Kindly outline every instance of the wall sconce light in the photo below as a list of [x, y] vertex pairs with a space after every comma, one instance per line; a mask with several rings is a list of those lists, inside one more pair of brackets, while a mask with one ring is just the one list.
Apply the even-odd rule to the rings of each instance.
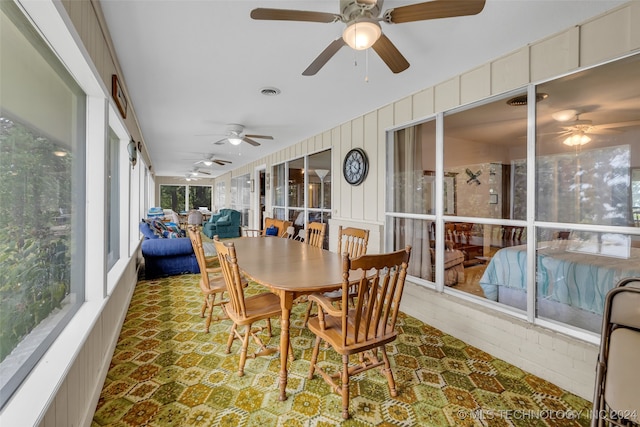
[[127, 150], [129, 155], [129, 160], [133, 168], [135, 166], [137, 162], [137, 146], [136, 142], [132, 139], [131, 139], [127, 146]]

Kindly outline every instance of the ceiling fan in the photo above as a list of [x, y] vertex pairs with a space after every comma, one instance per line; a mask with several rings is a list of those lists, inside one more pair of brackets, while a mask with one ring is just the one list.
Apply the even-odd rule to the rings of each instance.
[[564, 110], [552, 114], [552, 118], [564, 124], [560, 127], [564, 130], [557, 132], [563, 140], [563, 143], [569, 146], [584, 145], [592, 141], [588, 134], [602, 135], [623, 133], [617, 129], [621, 128], [640, 125], [640, 120], [614, 123], [607, 123], [594, 125], [592, 120], [580, 119], [580, 112], [576, 110]]
[[224, 139], [214, 142], [214, 144], [219, 145], [223, 144], [227, 141], [233, 145], [238, 145], [242, 142], [245, 142], [251, 145], [256, 146], [260, 146], [261, 144], [252, 138], [273, 140], [273, 136], [261, 135], [250, 135], [244, 134], [244, 126], [237, 124], [229, 124], [227, 127], [227, 135]]
[[251, 19], [263, 20], [306, 21], [310, 22], [329, 23], [341, 22], [347, 25], [342, 36], [334, 40], [309, 66], [302, 74], [306, 76], [315, 75], [345, 44], [356, 50], [363, 50], [372, 47], [393, 73], [398, 73], [407, 69], [410, 64], [390, 40], [382, 32], [379, 22], [382, 21], [390, 24], [479, 14], [483, 10], [486, 0], [436, 0], [388, 9], [382, 13], [383, 0], [340, 0], [340, 14], [321, 12], [263, 8], [257, 8], [251, 11]]
[[224, 166], [227, 164], [232, 164], [232, 161], [225, 160], [221, 159], [217, 159], [214, 155], [210, 155], [201, 160], [195, 162], [194, 165], [198, 165], [201, 164], [208, 167], [213, 165], [214, 163], [220, 166]]

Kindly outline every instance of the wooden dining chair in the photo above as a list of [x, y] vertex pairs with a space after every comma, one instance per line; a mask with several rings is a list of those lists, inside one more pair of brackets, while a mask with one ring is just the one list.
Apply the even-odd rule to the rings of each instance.
[[[201, 318], [206, 316], [205, 329], [208, 334], [212, 318], [213, 308], [224, 303], [222, 295], [227, 289], [222, 273], [222, 269], [218, 266], [212, 266], [212, 259], [206, 257], [202, 242], [202, 235], [199, 227], [195, 225], [188, 226], [188, 232], [200, 271], [200, 276], [199, 285], [204, 297], [204, 299], [201, 310]], [[220, 301], [216, 303], [216, 296], [220, 293]]]
[[[229, 302], [225, 304], [225, 311], [229, 318], [234, 322], [227, 343], [226, 353], [230, 353], [233, 342], [236, 338], [242, 342], [238, 370], [238, 375], [243, 377], [245, 364], [247, 357], [253, 358], [273, 354], [279, 350], [276, 348], [268, 348], [257, 334], [262, 331], [265, 327], [253, 327], [253, 323], [266, 319], [266, 327], [269, 337], [271, 337], [271, 328], [270, 319], [280, 317], [281, 315], [280, 298], [271, 292], [245, 297], [241, 274], [239, 269], [235, 247], [233, 242], [221, 242], [215, 235], [214, 242], [227, 287], [229, 296]], [[256, 352], [248, 356], [249, 337], [253, 338], [259, 348]], [[244, 335], [237, 331], [239, 326], [245, 326]], [[292, 353], [291, 346], [288, 350]]]
[[308, 224], [306, 231], [305, 243], [309, 244], [309, 245], [321, 248], [323, 247], [324, 239], [326, 231], [326, 223], [313, 222]]
[[[356, 258], [362, 255], [366, 254], [367, 250], [369, 234], [369, 230], [351, 227], [344, 228], [340, 225], [338, 231], [337, 254], [347, 253], [351, 259]], [[324, 296], [334, 302], [341, 300], [342, 294], [341, 289], [333, 292], [325, 293]], [[306, 325], [311, 314], [313, 306], [311, 300], [308, 305], [304, 321], [304, 325]], [[354, 285], [350, 290], [350, 299], [352, 303], [357, 293], [357, 286]]]
[[[364, 255], [354, 259], [345, 254], [343, 258], [342, 302], [338, 309], [324, 295], [316, 293], [309, 296], [309, 300], [318, 304], [319, 310], [318, 317], [311, 318], [308, 323], [309, 330], [316, 335], [308, 378], [312, 379], [317, 371], [334, 391], [342, 396], [342, 415], [344, 419], [349, 418], [349, 378], [362, 372], [383, 365], [381, 371], [386, 376], [391, 396], [396, 397], [397, 391], [385, 345], [395, 340], [398, 334], [395, 327], [403, 291], [412, 247], [408, 246], [403, 250], [384, 254]], [[342, 371], [333, 374], [317, 364], [321, 340], [327, 342], [342, 358]], [[355, 278], [358, 284], [358, 295], [354, 308], [348, 304], [348, 292]], [[350, 365], [350, 355], [358, 355], [357, 363]], [[326, 356], [322, 361], [323, 367], [330, 358]]]

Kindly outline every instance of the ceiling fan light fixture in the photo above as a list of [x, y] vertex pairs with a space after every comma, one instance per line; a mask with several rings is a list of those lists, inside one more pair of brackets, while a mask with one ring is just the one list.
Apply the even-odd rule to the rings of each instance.
[[210, 160], [205, 160], [204, 162], [203, 160], [203, 164], [206, 166], [210, 166], [214, 163]]
[[557, 121], [561, 122], [565, 122], [575, 118], [578, 114], [579, 113], [578, 111], [573, 109], [568, 109], [570, 110], [563, 110], [552, 113], [552, 118]]
[[583, 133], [576, 133], [572, 135], [571, 135], [564, 140], [563, 143], [568, 146], [579, 146], [584, 145], [590, 142], [591, 138]]
[[342, 36], [344, 41], [352, 48], [356, 50], [364, 50], [370, 48], [380, 37], [382, 33], [380, 25], [375, 21], [366, 19], [354, 22], [347, 26], [344, 31]]
[[242, 140], [243, 139], [238, 136], [232, 136], [228, 138], [229, 142], [233, 145], [237, 145], [236, 146], [241, 144]]

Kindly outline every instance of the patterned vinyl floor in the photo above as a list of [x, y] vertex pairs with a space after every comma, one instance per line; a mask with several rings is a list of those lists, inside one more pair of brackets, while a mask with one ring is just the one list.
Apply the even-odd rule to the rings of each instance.
[[[227, 320], [212, 323], [210, 333], [204, 333], [204, 319], [200, 318], [201, 295], [197, 275], [183, 275], [156, 280], [139, 282], [134, 293], [93, 419], [92, 427], [103, 426], [337, 426], [588, 426], [590, 403], [409, 316], [402, 316], [399, 322], [400, 336], [388, 349], [399, 391], [397, 399], [390, 397], [385, 378], [378, 370], [371, 370], [354, 377], [351, 382], [350, 420], [343, 422], [341, 415], [341, 399], [317, 376], [311, 380], [306, 379], [314, 336], [301, 325], [306, 304], [295, 305], [291, 321], [291, 335], [295, 358], [289, 367], [288, 400], [278, 401], [279, 354], [247, 360], [244, 377], [236, 376], [239, 344], [235, 342], [230, 355], [224, 352], [231, 323]], [[340, 366], [340, 358], [329, 348], [321, 350], [320, 359], [326, 365]], [[279, 344], [279, 321], [273, 321], [273, 338], [263, 337], [272, 347]], [[252, 283], [246, 292], [250, 294], [263, 291]]]

